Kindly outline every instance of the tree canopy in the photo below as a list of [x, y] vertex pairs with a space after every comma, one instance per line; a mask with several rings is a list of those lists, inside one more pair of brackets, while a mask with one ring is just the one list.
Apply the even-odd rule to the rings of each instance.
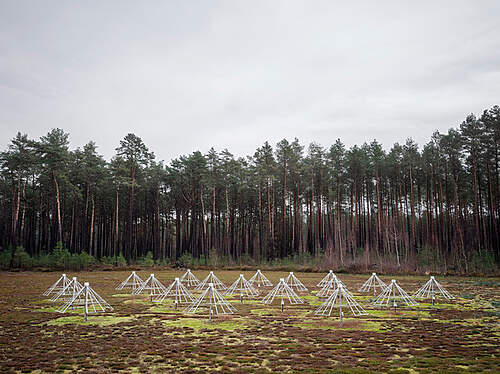
[[159, 161], [138, 136], [129, 133], [120, 143], [111, 161], [104, 160], [94, 142], [73, 150], [69, 150], [69, 134], [55, 128], [36, 141], [19, 132], [5, 151], [0, 154], [0, 245], [5, 248], [21, 245], [32, 255], [49, 252], [60, 242], [73, 253], [85, 251], [95, 257], [123, 255], [130, 260], [151, 251], [155, 259], [175, 260], [187, 252], [195, 258], [222, 257], [233, 262], [264, 261], [292, 256], [322, 256], [326, 263], [359, 264], [369, 267], [390, 264], [414, 266], [418, 261], [435, 261], [444, 269], [454, 268], [467, 271], [470, 261], [477, 256], [490, 256], [499, 262], [500, 202], [500, 108], [496, 106], [478, 116], [470, 115], [460, 124], [444, 134], [436, 132], [421, 149], [411, 138], [386, 150], [377, 140], [348, 148], [337, 138], [328, 148], [313, 142], [307, 148], [296, 139], [279, 141], [275, 147], [266, 142], [250, 156], [238, 159], [226, 149], [203, 154], [198, 151], [174, 159], [167, 165]]

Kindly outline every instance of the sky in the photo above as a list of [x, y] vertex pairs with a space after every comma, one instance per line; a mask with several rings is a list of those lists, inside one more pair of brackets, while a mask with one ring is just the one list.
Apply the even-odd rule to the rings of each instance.
[[282, 139], [298, 139], [305, 146], [313, 141], [329, 148], [339, 137], [348, 147], [377, 139], [386, 149], [410, 137], [423, 146], [437, 129], [442, 132], [460, 124], [469, 113], [479, 114], [500, 102], [500, 1], [349, 1], [241, 0], [115, 1], [46, 1], [2, 0], [0, 4], [0, 149], [4, 149], [19, 130], [36, 139], [58, 126], [70, 134], [71, 149], [95, 140], [100, 154], [110, 160], [124, 135], [132, 132], [141, 138], [158, 159], [167, 161], [197, 150], [227, 149], [237, 156], [252, 155], [267, 139], [273, 146]]

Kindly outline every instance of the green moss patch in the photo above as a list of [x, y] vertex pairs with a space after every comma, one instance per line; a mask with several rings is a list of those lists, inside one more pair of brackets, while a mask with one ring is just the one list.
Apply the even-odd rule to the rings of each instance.
[[383, 332], [382, 323], [374, 321], [359, 320], [354, 318], [344, 318], [342, 325], [338, 319], [330, 321], [325, 320], [319, 321], [307, 321], [302, 323], [292, 324], [292, 326], [299, 327], [305, 329], [311, 329], [334, 330], [351, 330], [366, 331]]
[[399, 318], [403, 317], [412, 318], [416, 317], [423, 318], [430, 318], [430, 312], [422, 310], [407, 310], [399, 309], [395, 312], [389, 309], [383, 309], [381, 310], [367, 310], [370, 316], [375, 316], [383, 318]]
[[131, 297], [133, 296], [129, 293], [130, 294], [116, 294], [112, 295], [112, 297], [123, 298], [127, 297]]
[[34, 309], [34, 311], [39, 312], [58, 313], [57, 312], [58, 307], [48, 307], [44, 308]]
[[218, 320], [217, 317], [214, 317], [211, 324], [208, 319], [188, 318], [184, 318], [173, 320], [162, 321], [163, 324], [168, 327], [179, 327], [183, 328], [186, 327], [191, 328], [197, 331], [204, 329], [220, 329], [228, 331], [233, 331], [247, 328], [248, 326], [242, 319], [238, 318], [234, 318], [230, 320]]
[[134, 319], [133, 317], [120, 317], [108, 315], [102, 316], [93, 315], [89, 315], [86, 323], [83, 316], [84, 315], [73, 315], [71, 316], [62, 317], [48, 321], [46, 324], [52, 326], [58, 326], [70, 324], [85, 325], [91, 325], [106, 326], [113, 325], [124, 322], [128, 322]]
[[161, 303], [161, 304], [158, 303], [149, 308], [149, 311], [155, 313], [169, 313], [180, 314], [184, 313], [185, 305], [179, 305], [176, 311], [174, 307], [173, 303], [169, 303], [165, 304]]

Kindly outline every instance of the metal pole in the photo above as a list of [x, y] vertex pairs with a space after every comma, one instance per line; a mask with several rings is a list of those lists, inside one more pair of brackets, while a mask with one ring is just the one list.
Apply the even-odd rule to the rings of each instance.
[[84, 319], [85, 323], [87, 321], [88, 307], [88, 293], [89, 283], [87, 282], [86, 281], [84, 285], [85, 287], [85, 296], [84, 313]]
[[431, 280], [431, 286], [432, 302], [433, 307], [435, 303], [434, 288], [434, 281], [433, 283], [434, 278], [432, 275]]
[[342, 286], [339, 286], [339, 290], [338, 292], [339, 298], [340, 314], [340, 324], [342, 324], [343, 320], [342, 303]]
[[211, 282], [209, 285], [210, 290], [209, 291], [209, 323], [212, 323], [212, 309], [213, 291], [213, 285]]
[[395, 293], [396, 285], [395, 280], [391, 281], [393, 282], [393, 300], [394, 312], [396, 312], [396, 306], [397, 308]]
[[153, 284], [154, 278], [154, 274], [151, 274], [151, 278], [150, 291], [150, 302], [152, 302], [153, 290]]

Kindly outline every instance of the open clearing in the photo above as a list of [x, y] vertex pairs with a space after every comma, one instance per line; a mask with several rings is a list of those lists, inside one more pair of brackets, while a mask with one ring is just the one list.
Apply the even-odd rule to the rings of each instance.
[[[357, 373], [383, 372], [402, 373], [458, 373], [499, 372], [500, 322], [500, 278], [484, 278], [436, 277], [458, 299], [450, 301], [439, 299], [437, 305], [431, 306], [428, 299], [416, 307], [400, 309], [396, 312], [369, 306], [370, 297], [356, 291], [369, 275], [338, 275], [369, 312], [368, 316], [351, 318], [347, 313], [343, 324], [339, 325], [338, 314], [331, 317], [317, 317], [312, 313], [320, 303], [313, 295], [324, 273], [294, 273], [309, 288], [303, 305], [289, 306], [281, 314], [278, 303], [268, 306], [255, 301], [240, 303], [237, 296], [232, 302], [239, 312], [229, 316], [218, 316], [211, 325], [205, 315], [188, 315], [173, 310], [172, 303], [151, 304], [146, 296], [130, 296], [126, 290], [116, 291], [114, 287], [129, 275], [129, 271], [67, 273], [87, 282], [114, 307], [114, 312], [89, 316], [89, 321], [84, 324], [82, 315], [56, 312], [53, 304], [41, 294], [60, 277], [60, 273], [21, 272], [0, 274], [0, 372], [157, 372], [283, 372], [287, 371]], [[411, 295], [428, 280], [427, 276], [396, 276], [397, 282]], [[154, 270], [155, 275], [166, 286], [184, 272]], [[241, 271], [215, 271], [216, 275], [227, 285], [232, 284]], [[286, 272], [263, 271], [274, 285]], [[194, 271], [197, 277], [202, 280], [209, 271]], [[144, 280], [149, 271], [137, 271]], [[254, 271], [242, 272], [248, 280]], [[380, 276], [385, 281], [390, 281], [391, 276]]]

